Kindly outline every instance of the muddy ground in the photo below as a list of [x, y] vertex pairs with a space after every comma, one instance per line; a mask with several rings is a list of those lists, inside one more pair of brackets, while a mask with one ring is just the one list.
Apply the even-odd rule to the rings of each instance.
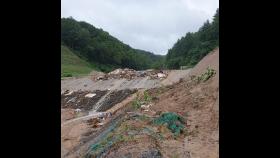
[[[98, 101], [101, 97], [105, 95], [108, 91], [103, 91], [98, 90], [94, 91], [80, 91], [74, 92], [69, 95], [66, 95], [70, 92], [66, 92], [61, 95], [61, 107], [65, 109], [65, 108], [76, 109], [80, 109], [84, 111], [88, 111], [92, 109], [93, 107]], [[96, 94], [95, 96], [90, 98], [91, 97], [84, 97], [88, 94]]]

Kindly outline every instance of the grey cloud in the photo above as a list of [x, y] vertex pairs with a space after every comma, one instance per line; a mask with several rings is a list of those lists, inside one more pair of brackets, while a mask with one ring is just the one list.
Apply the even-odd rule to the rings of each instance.
[[61, 17], [67, 17], [71, 16], [78, 20], [89, 22], [96, 27], [101, 28], [125, 43], [128, 44], [134, 48], [141, 49], [153, 52], [157, 54], [166, 54], [176, 41], [187, 33], [197, 31], [200, 26], [208, 19], [211, 20], [219, 4], [219, 0], [140, 0], [73, 0], [62, 0], [61, 3], [62, 8]]

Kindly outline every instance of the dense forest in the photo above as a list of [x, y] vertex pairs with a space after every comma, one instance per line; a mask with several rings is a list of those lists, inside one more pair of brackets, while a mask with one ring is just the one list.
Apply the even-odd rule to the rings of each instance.
[[168, 68], [173, 69], [177, 69], [181, 66], [187, 66], [191, 67], [198, 63], [204, 56], [216, 47], [219, 46], [219, 10], [218, 8], [215, 14], [211, 23], [207, 20], [203, 25], [204, 26], [200, 27], [198, 31], [194, 33], [189, 32], [183, 37], [176, 42], [172, 48], [168, 50], [168, 54], [166, 55], [166, 59], [165, 63], [167, 67]]
[[125, 44], [109, 34], [109, 33], [100, 29], [96, 28], [90, 24], [82, 21], [77, 21], [71, 17], [69, 18], [61, 18], [61, 46], [70, 50], [76, 55], [84, 60], [89, 63], [96, 66], [99, 70], [107, 72], [115, 68], [125, 68], [125, 67], [134, 69], [139, 70], [151, 68], [156, 68], [161, 66], [164, 62], [164, 56], [155, 55], [150, 52], [145, 51], [131, 48], [129, 45]]

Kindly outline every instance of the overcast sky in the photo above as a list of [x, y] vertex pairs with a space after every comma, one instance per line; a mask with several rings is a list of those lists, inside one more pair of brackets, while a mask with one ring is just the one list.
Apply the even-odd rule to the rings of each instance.
[[98, 28], [101, 28], [120, 40], [134, 48], [150, 51], [156, 54], [166, 54], [168, 50], [173, 46], [176, 41], [188, 32], [195, 32], [207, 19], [211, 21], [214, 14], [219, 5], [219, 0], [61, 0], [61, 17], [67, 17], [71, 16], [78, 21], [85, 21], [93, 25]]

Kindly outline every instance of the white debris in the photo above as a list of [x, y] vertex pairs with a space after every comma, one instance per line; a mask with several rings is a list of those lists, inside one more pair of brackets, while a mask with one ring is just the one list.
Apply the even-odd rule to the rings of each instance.
[[110, 74], [116, 75], [120, 73], [122, 71], [119, 69], [117, 69], [109, 73]]
[[162, 73], [159, 73], [157, 74], [158, 78], [165, 78], [166, 76], [166, 75]]
[[101, 122], [102, 123], [97, 123], [98, 126], [103, 126], [105, 124]]
[[85, 96], [85, 97], [90, 98], [91, 98], [97, 95], [94, 93], [90, 93], [86, 95]]
[[81, 109], [75, 109], [75, 111], [76, 113], [81, 112]]
[[73, 92], [73, 91], [68, 92], [70, 93], [65, 94], [65, 96], [71, 95]]
[[97, 80], [101, 80], [104, 79], [104, 76], [99, 76], [98, 75]]
[[153, 105], [150, 104], [148, 105], [141, 105], [141, 109], [147, 110], [148, 109]]

